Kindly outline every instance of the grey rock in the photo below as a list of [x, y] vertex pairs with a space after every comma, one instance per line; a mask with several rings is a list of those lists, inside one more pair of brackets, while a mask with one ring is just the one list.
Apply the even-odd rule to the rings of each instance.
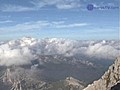
[[108, 71], [106, 71], [104, 75], [98, 80], [93, 82], [94, 83], [89, 85], [83, 90], [110, 90], [111, 88], [112, 87], [118, 83], [120, 82], [120, 57], [118, 57], [115, 61], [115, 63], [109, 67]]

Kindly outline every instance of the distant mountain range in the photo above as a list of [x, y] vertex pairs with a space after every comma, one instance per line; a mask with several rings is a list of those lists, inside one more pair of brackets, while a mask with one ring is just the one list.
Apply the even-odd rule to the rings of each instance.
[[115, 61], [115, 63], [109, 67], [109, 68], [102, 77], [98, 80], [93, 82], [93, 84], [91, 84], [86, 87], [86, 84], [83, 82], [76, 79], [72, 77], [67, 77], [66, 79], [57, 81], [55, 82], [47, 82], [40, 80], [40, 78], [34, 76], [34, 74], [30, 74], [30, 72], [24, 69], [19, 67], [15, 67], [15, 66], [7, 68], [5, 72], [4, 71], [3, 76], [1, 73], [0, 84], [0, 89], [3, 90], [119, 90], [120, 88], [120, 71], [119, 73], [120, 65], [120, 57], [118, 57]]
[[60, 80], [55, 82], [47, 82], [43, 81], [36, 77], [33, 77], [33, 75], [29, 73], [26, 70], [25, 72], [22, 68], [18, 68], [12, 67], [10, 68], [8, 68], [1, 77], [0, 80], [0, 89], [3, 90], [82, 90], [84, 88], [85, 84], [82, 82], [78, 80], [73, 78], [74, 77], [68, 77], [64, 80]]
[[108, 66], [112, 64], [114, 60], [119, 54], [120, 49], [119, 46], [119, 41], [108, 40], [90, 41], [85, 41], [62, 39], [53, 38], [49, 39], [50, 38], [44, 39], [37, 39], [29, 37], [24, 37], [24, 38], [0, 43], [0, 90], [82, 90], [87, 84], [91, 83], [95, 80], [99, 79], [108, 68]]

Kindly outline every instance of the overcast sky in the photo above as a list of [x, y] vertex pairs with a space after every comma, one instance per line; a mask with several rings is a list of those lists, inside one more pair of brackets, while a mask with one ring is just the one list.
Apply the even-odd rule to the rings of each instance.
[[[111, 39], [118, 39], [119, 21], [119, 9], [117, 8], [119, 3], [118, 0], [0, 0], [0, 40], [7, 40], [19, 38], [26, 36], [29, 36], [37, 38], [64, 38], [82, 40], [90, 40]], [[94, 6], [93, 10], [88, 10], [87, 8], [90, 3]], [[100, 7], [106, 7], [101, 9]], [[107, 7], [108, 7], [112, 7], [108, 9]]]

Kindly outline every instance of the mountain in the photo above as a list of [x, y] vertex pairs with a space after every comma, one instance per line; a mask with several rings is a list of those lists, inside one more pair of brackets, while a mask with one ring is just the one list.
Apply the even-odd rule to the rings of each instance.
[[94, 83], [89, 85], [85, 88], [84, 89], [85, 85], [83, 82], [82, 82], [72, 77], [68, 77], [64, 80], [59, 80], [55, 82], [47, 82], [43, 81], [39, 78], [35, 76], [34, 77], [34, 72], [32, 75], [29, 71], [17, 66], [18, 67], [14, 66], [11, 66], [8, 68], [6, 70], [3, 74], [2, 76], [1, 74], [0, 83], [0, 89], [5, 90], [58, 90], [56, 89], [63, 90], [119, 90], [120, 86], [120, 57], [119, 57], [114, 61], [116, 62], [109, 67], [109, 68], [102, 77], [98, 80], [93, 82]]
[[[118, 53], [120, 49], [119, 48], [119, 41], [112, 41], [103, 40], [95, 41], [73, 40], [52, 38], [41, 39], [37, 39], [29, 37], [25, 37], [20, 39], [14, 40], [13, 40], [0, 44], [0, 65], [3, 66], [20, 65], [21, 65], [31, 64], [31, 61], [39, 58], [39, 56], [52, 55], [60, 55], [66, 57], [77, 57], [78, 59], [72, 61], [78, 61], [83, 60], [89, 62], [89, 61], [106, 60], [112, 60], [116, 57], [117, 57], [119, 53]], [[39, 59], [39, 60], [41, 63], [45, 61]], [[112, 52], [107, 52], [110, 51]]]
[[[33, 90], [36, 88], [41, 88], [40, 90], [44, 90], [48, 89], [53, 90], [53, 88], [65, 87], [63, 88], [65, 90], [70, 88], [72, 83], [72, 88], [76, 90], [80, 88], [77, 87], [84, 87], [84, 84], [81, 83], [81, 81], [85, 83], [85, 85], [86, 85], [100, 78], [107, 69], [109, 65], [113, 63], [115, 57], [119, 54], [118, 52], [120, 51], [119, 46], [119, 41], [107, 40], [92, 41], [78, 40], [72, 40], [64, 39], [60, 38], [60, 39], [55, 38], [37, 39], [29, 37], [22, 37], [24, 38], [9, 41], [1, 42], [0, 47], [0, 90], [10, 90], [11, 88], [16, 89], [24, 87]], [[64, 78], [69, 77], [69, 79], [69, 80]]]
[[22, 69], [20, 68], [14, 69], [16, 68], [11, 67], [13, 68], [8, 68], [3, 75], [2, 77], [1, 75], [1, 78], [0, 83], [1, 81], [0, 89], [5, 90], [43, 90], [40, 88], [44, 88], [46, 84], [46, 82], [40, 80], [35, 78], [36, 77], [33, 77], [28, 73]]
[[106, 73], [101, 77], [102, 78], [98, 80], [93, 82], [93, 84], [87, 85], [89, 86], [84, 89], [85, 90], [120, 90], [120, 57], [118, 57], [115, 61], [115, 63], [109, 67], [108, 71], [104, 72]]
[[82, 82], [72, 77], [68, 77], [64, 80], [62, 80], [55, 82], [54, 82], [50, 85], [52, 86], [47, 89], [48, 90], [83, 90], [83, 89], [85, 86], [86, 85]]
[[[11, 67], [10, 69], [9, 67], [1, 77], [0, 80], [1, 78], [0, 82], [1, 84], [0, 89], [5, 90], [58, 90], [56, 89], [65, 90], [82, 90], [84, 87], [84, 83], [78, 80], [73, 78], [74, 77], [68, 77], [64, 80], [56, 81], [58, 82], [54, 82], [48, 83], [50, 82], [45, 82], [41, 80], [38, 78], [31, 76], [29, 72], [28, 74], [28, 72], [23, 70], [23, 69], [16, 67], [14, 69], [14, 67]], [[17, 68], [17, 70], [15, 69], [16, 68]]]

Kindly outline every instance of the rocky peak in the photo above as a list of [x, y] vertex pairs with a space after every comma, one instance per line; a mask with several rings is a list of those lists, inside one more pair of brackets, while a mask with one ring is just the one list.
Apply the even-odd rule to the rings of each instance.
[[72, 77], [67, 77], [65, 80], [66, 84], [71, 85], [74, 87], [76, 87], [82, 89], [84, 88], [84, 83]]
[[93, 84], [87, 85], [89, 86], [84, 89], [85, 90], [115, 90], [111, 88], [115, 86], [113, 85], [115, 85], [120, 82], [120, 57], [118, 57], [115, 61], [115, 63], [109, 67], [108, 71], [106, 71], [104, 75], [98, 80], [93, 82]]
[[18, 68], [16, 69], [12, 68], [8, 68], [5, 73], [4, 73], [2, 77], [2, 81], [4, 85], [10, 86], [11, 89], [9, 90], [39, 90], [39, 89], [44, 87], [46, 84], [46, 82], [40, 80], [36, 80], [35, 78], [29, 76], [29, 72], [28, 74], [24, 69]]

